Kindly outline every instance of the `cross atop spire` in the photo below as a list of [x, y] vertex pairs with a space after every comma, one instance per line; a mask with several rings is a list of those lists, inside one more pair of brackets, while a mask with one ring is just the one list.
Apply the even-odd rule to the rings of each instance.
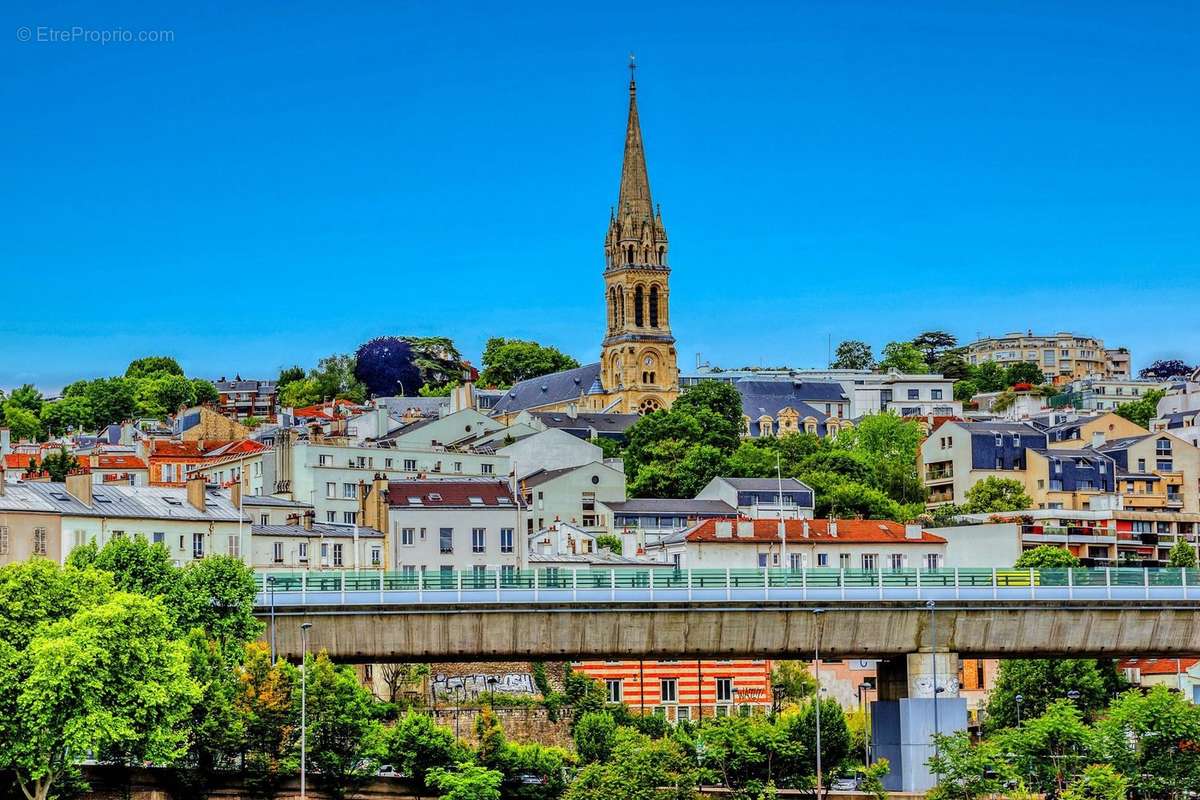
[[618, 217], [631, 213], [637, 223], [652, 219], [653, 212], [636, 96], [635, 72], [637, 67], [635, 57], [631, 52], [630, 57], [630, 98], [620, 191], [617, 209]]

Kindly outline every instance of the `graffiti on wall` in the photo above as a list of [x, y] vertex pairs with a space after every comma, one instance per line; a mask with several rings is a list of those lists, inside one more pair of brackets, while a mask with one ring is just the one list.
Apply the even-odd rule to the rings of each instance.
[[431, 682], [431, 690], [435, 698], [440, 697], [461, 697], [472, 698], [492, 692], [500, 694], [535, 695], [537, 690], [531, 673], [476, 673], [464, 675], [436, 675]]

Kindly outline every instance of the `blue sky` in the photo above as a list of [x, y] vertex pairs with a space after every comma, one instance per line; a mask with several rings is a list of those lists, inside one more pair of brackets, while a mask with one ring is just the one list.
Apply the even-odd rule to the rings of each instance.
[[[938, 327], [966, 339], [1018, 329], [1079, 330], [1132, 349], [1136, 366], [1162, 356], [1200, 361], [1200, 46], [1200, 4], [1179, 3], [840, 2], [623, 4], [320, 3], [232, 4], [111, 3], [7, 5], [2, 59], [0, 193], [0, 387], [31, 380], [51, 390], [74, 378], [118, 373], [132, 356], [168, 352], [195, 375], [273, 376], [282, 364], [305, 364], [379, 334], [448, 334], [475, 360], [489, 335], [535, 338], [589, 361], [597, 356], [603, 320], [602, 236], [617, 190], [626, 106], [627, 53], [638, 52], [640, 108], [655, 200], [661, 203], [672, 244], [672, 323], [684, 367], [699, 353], [721, 365], [823, 365], [828, 339], [863, 338], [876, 345]], [[174, 32], [170, 43], [46, 42], [41, 28]], [[25, 25], [34, 41], [16, 41]]]

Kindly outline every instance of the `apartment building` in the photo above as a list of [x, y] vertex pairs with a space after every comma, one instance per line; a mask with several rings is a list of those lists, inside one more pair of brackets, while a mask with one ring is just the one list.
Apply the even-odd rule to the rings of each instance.
[[769, 660], [706, 660], [696, 661], [647, 660], [643, 661], [586, 661], [575, 664], [574, 669], [602, 683], [609, 703], [625, 703], [630, 709], [643, 714], [661, 714], [670, 722], [769, 710], [772, 706], [771, 675], [774, 663]]
[[1013, 478], [1025, 470], [1027, 447], [1043, 449], [1047, 447], [1047, 434], [1032, 425], [1024, 423], [947, 421], [933, 430], [920, 447], [920, 469], [925, 484], [929, 491], [928, 506], [933, 507], [949, 503], [961, 504], [965, 502], [967, 490], [976, 483], [988, 477]]
[[596, 534], [609, 531], [611, 521], [604, 507], [607, 503], [623, 502], [626, 497], [624, 472], [597, 461], [578, 466], [538, 470], [520, 479], [519, 488], [526, 511], [526, 534], [541, 530], [557, 522], [565, 522]]
[[1200, 500], [1197, 490], [1200, 485], [1200, 450], [1195, 445], [1168, 432], [1160, 432], [1124, 437], [1100, 445], [1097, 449], [1115, 461], [1118, 469], [1118, 491], [1123, 499], [1123, 507], [1130, 510], [1166, 510], [1200, 514]]
[[986, 337], [966, 345], [966, 357], [969, 363], [977, 365], [991, 360], [1003, 366], [1019, 362], [1035, 363], [1051, 382], [1060, 385], [1092, 375], [1099, 375], [1110, 378], [1131, 378], [1130, 355], [1126, 348], [1106, 348], [1102, 339], [1064, 332], [1048, 335], [1035, 335], [1030, 331], [1025, 333], [1015, 332], [998, 337]]
[[363, 571], [385, 569], [385, 533], [374, 529], [360, 526], [333, 525], [314, 523], [312, 510], [282, 524], [256, 524], [251, 527], [252, 554], [251, 562], [255, 568], [280, 571], [322, 569]]
[[518, 534], [522, 529], [522, 512], [506, 481], [486, 478], [461, 478], [390, 480], [378, 476], [366, 489], [362, 502], [365, 525], [387, 532], [389, 569], [412, 573], [497, 570], [508, 571], [518, 569], [526, 555]]
[[219, 396], [218, 409], [221, 414], [240, 421], [253, 417], [268, 422], [275, 422], [277, 414], [277, 401], [278, 391], [276, 381], [244, 380], [238, 374], [234, 379], [228, 380], [223, 376], [218, 380], [213, 382]]
[[784, 567], [793, 568], [888, 569], [940, 567], [945, 559], [945, 539], [920, 527], [879, 520], [793, 519], [783, 521], [786, 539], [780, 539], [780, 520], [727, 520], [705, 520], [690, 529], [663, 538], [646, 546], [647, 556], [686, 569], [712, 568], [753, 569]]
[[814, 507], [814, 493], [811, 487], [794, 478], [782, 479], [731, 478], [718, 476], [711, 479], [696, 496], [696, 500], [717, 500], [735, 508], [738, 515], [752, 519], [812, 519]]
[[642, 552], [647, 543], [656, 541], [664, 536], [685, 530], [706, 519], [729, 519], [737, 516], [737, 509], [722, 500], [710, 500], [663, 498], [632, 498], [622, 502], [603, 503], [611, 519], [612, 531], [622, 537], [624, 553]]
[[1068, 406], [1085, 411], [1097, 411], [1114, 410], [1123, 403], [1139, 400], [1149, 391], [1162, 389], [1167, 385], [1160, 382], [1140, 380], [1127, 377], [1109, 377], [1093, 375], [1074, 380], [1064, 386], [1060, 394], [1051, 399], [1055, 407]]

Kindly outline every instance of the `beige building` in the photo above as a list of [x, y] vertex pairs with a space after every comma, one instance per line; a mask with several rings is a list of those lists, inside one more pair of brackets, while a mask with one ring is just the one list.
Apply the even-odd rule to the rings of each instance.
[[61, 551], [61, 516], [40, 499], [40, 494], [24, 484], [5, 484], [5, 468], [0, 462], [0, 565], [28, 560], [35, 557], [45, 557], [57, 560]]
[[519, 483], [526, 514], [526, 533], [531, 534], [560, 522], [568, 523], [595, 535], [611, 530], [611, 521], [603, 504], [626, 500], [625, 474], [619, 470], [597, 461], [588, 464], [558, 469], [539, 470], [522, 478]]
[[966, 357], [969, 363], [977, 365], [991, 360], [1005, 366], [1019, 362], [1037, 363], [1050, 382], [1061, 384], [1093, 375], [1130, 378], [1130, 354], [1126, 348], [1106, 348], [1102, 339], [1063, 332], [1047, 335], [1035, 335], [1030, 330], [1026, 333], [1014, 332], [1002, 336], [979, 339], [966, 346]]
[[572, 370], [519, 382], [509, 389], [494, 406], [493, 413], [509, 422], [519, 411], [601, 411], [619, 413], [646, 413], [670, 407], [680, 390], [675, 341], [670, 328], [669, 246], [661, 211], [652, 201], [638, 111], [635, 81], [631, 79], [623, 164], [617, 206], [611, 211], [605, 243], [604, 299], [606, 322], [600, 361]]

